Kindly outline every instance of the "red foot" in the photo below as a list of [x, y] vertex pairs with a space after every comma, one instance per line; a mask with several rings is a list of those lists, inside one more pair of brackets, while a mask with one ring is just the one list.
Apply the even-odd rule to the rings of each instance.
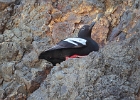
[[86, 56], [87, 55], [83, 56], [77, 55], [74, 55], [70, 56], [66, 56], [65, 59], [66, 60], [70, 58], [81, 58]]

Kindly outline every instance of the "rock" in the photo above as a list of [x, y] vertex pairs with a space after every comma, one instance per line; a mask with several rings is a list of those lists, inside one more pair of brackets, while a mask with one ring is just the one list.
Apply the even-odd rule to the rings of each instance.
[[55, 44], [56, 43], [65, 38], [69, 37], [72, 33], [74, 29], [74, 24], [66, 22], [61, 22], [54, 24], [54, 25], [52, 33], [52, 37]]
[[50, 38], [47, 37], [43, 38], [35, 37], [33, 43], [32, 42], [33, 47], [36, 51], [38, 55], [43, 51], [47, 50], [50, 46]]
[[67, 13], [67, 15], [66, 13], [64, 17], [62, 17], [62, 20], [66, 21], [70, 23], [80, 23], [81, 19], [81, 16], [78, 16], [74, 13]]
[[[16, 80], [17, 81], [25, 83], [23, 84], [27, 86], [26, 88], [26, 92], [27, 91], [31, 93], [39, 87], [41, 82], [44, 80], [49, 73], [51, 68], [52, 68], [52, 65], [50, 64], [45, 63], [47, 62], [42, 62], [42, 64], [39, 64], [43, 67], [39, 68], [33, 68], [29, 69], [28, 67], [24, 67], [22, 66], [26, 66], [22, 63], [23, 64], [19, 64], [15, 67], [18, 68], [18, 67], [22, 69], [20, 69], [15, 71], [15, 76], [14, 76]], [[20, 66], [21, 66], [23, 67], [21, 68]], [[21, 70], [23, 71], [20, 71]]]
[[5, 95], [4, 96], [5, 92], [4, 90], [0, 88], [0, 98], [3, 99]]
[[0, 78], [0, 86], [2, 84], [3, 80], [3, 78]]
[[15, 0], [15, 5], [20, 5], [21, 1], [22, 0]]
[[109, 41], [114, 41], [112, 40], [120, 34], [123, 27], [123, 23], [124, 23], [126, 22], [121, 22], [117, 27], [113, 28], [113, 29], [110, 34], [109, 39]]
[[[50, 95], [47, 94], [49, 91], [43, 89], [46, 88], [44, 85], [38, 89], [40, 90], [40, 91], [35, 91], [34, 94], [36, 95], [31, 96], [28, 98], [26, 99], [28, 100], [32, 100], [37, 99], [35, 100], [40, 100], [44, 98], [46, 98]], [[41, 94], [40, 93], [42, 90], [42, 93]], [[39, 97], [38, 95], [39, 93], [40, 95]], [[48, 83], [48, 85], [49, 85], [49, 84]]]
[[52, 12], [52, 17], [55, 22], [59, 22], [62, 16], [62, 12], [57, 9], [54, 9]]
[[[4, 33], [4, 41], [9, 42], [13, 41], [12, 40], [12, 37], [14, 37], [14, 35], [12, 31], [10, 30], [5, 30]], [[9, 35], [9, 33], [10, 33], [10, 34]]]
[[9, 3], [10, 2], [14, 2], [16, 0], [0, 0], [0, 2], [5, 2]]
[[4, 42], [3, 41], [3, 35], [0, 35], [0, 43]]
[[[10, 4], [8, 2], [5, 6], [5, 2], [3, 7], [3, 3], [0, 3], [1, 7], [0, 5], [1, 8], [2, 6], [2, 9], [0, 8], [0, 34], [3, 34], [6, 28], [6, 24], [9, 20], [10, 18], [10, 14], [12, 10], [12, 8], [10, 7], [6, 7]], [[6, 10], [2, 11], [1, 10], [5, 9]], [[4, 16], [4, 17], [3, 18], [3, 16]]]
[[14, 70], [15, 62], [8, 62], [10, 63], [3, 64], [1, 68], [2, 73], [4, 73], [11, 76], [13, 74]]
[[[18, 84], [13, 82], [9, 87], [6, 88], [6, 91], [8, 91], [8, 92], [6, 92], [7, 99], [11, 98], [10, 99], [14, 99], [16, 97], [16, 98], [23, 98], [23, 97], [26, 98], [25, 94], [26, 95], [26, 88], [25, 85], [17, 85]], [[15, 88], [12, 87], [16, 86]], [[23, 100], [25, 100], [24, 98]], [[21, 94], [23, 94], [21, 95]], [[24, 95], [22, 96], [22, 95]], [[21, 96], [20, 96], [21, 95]]]
[[90, 22], [91, 20], [92, 22], [92, 18], [90, 16], [86, 15], [85, 17], [84, 15], [81, 19], [81, 22], [84, 24], [86, 24]]
[[59, 73], [55, 73], [55, 76], [57, 80], [61, 80], [64, 76], [63, 72], [57, 72]]
[[97, 41], [100, 45], [100, 47], [103, 47], [106, 43], [108, 41], [106, 41], [109, 30], [109, 23], [108, 19], [107, 19], [103, 17], [103, 19], [102, 17], [98, 23], [97, 21], [97, 25], [96, 23], [92, 30], [92, 38]]
[[[33, 51], [23, 57], [23, 64], [26, 66], [31, 66], [29, 67], [35, 66], [35, 64], [34, 66], [35, 62], [39, 61], [38, 60], [38, 56], [36, 52], [37, 51]], [[34, 63], [33, 63], [33, 62], [34, 62]]]
[[19, 44], [12, 42], [2, 42], [4, 43], [0, 43], [1, 48], [0, 49], [0, 60], [3, 61], [1, 60], [8, 61], [13, 61], [17, 59], [17, 60], [21, 59], [21, 58], [23, 54], [22, 50], [19, 45]]
[[[22, 36], [22, 33], [21, 33], [19, 28], [14, 28], [13, 31], [14, 35], [18, 38], [21, 38], [19, 37], [25, 38], [23, 37]], [[27, 37], [27, 36], [26, 35], [26, 37]], [[29, 37], [28, 36], [28, 38], [29, 38]], [[29, 39], [28, 40], [29, 42]], [[16, 40], [15, 39], [15, 41], [16, 41]]]
[[28, 99], [27, 98], [25, 94], [20, 93], [18, 94], [14, 95], [16, 94], [14, 94], [10, 96], [9, 96], [3, 100], [11, 99], [24, 100]]
[[0, 0], [0, 11], [4, 10], [7, 6], [8, 7], [11, 3], [15, 2], [15, 0]]
[[14, 71], [15, 62], [8, 62], [10, 63], [2, 64], [2, 67], [0, 68], [1, 70], [0, 71], [2, 72], [2, 76], [5, 82], [6, 81], [11, 81]]
[[17, 84], [17, 82], [7, 82], [9, 83], [5, 82], [7, 83], [7, 87], [5, 87], [5, 95], [7, 96], [11, 94], [16, 88], [15, 87]]
[[118, 39], [116, 40], [121, 41], [126, 39], [126, 33], [122, 32], [118, 35], [117, 39], [118, 37]]

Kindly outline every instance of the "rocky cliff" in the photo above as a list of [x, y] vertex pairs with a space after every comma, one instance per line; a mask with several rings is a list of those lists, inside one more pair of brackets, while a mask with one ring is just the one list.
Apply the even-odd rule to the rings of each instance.
[[[30, 0], [0, 0], [0, 99], [5, 100], [75, 100], [140, 100], [140, 27], [140, 0]], [[80, 27], [86, 24], [89, 24], [93, 21], [97, 21], [92, 31], [92, 38], [99, 43], [100, 47], [99, 52], [91, 52], [87, 57], [81, 58], [70, 59], [54, 66], [45, 60], [38, 60], [38, 55], [43, 51], [47, 49], [62, 39], [69, 37], [76, 37]]]

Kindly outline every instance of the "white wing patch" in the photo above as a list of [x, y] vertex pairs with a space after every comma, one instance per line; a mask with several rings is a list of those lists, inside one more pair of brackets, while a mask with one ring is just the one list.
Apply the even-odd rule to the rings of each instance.
[[71, 43], [75, 45], [79, 45], [77, 44], [79, 43], [83, 45], [86, 45], [86, 42], [87, 40], [80, 38], [68, 38], [63, 41], [65, 41]]

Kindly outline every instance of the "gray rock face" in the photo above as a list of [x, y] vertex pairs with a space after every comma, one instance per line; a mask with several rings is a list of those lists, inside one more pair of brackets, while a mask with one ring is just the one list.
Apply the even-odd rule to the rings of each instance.
[[15, 2], [17, 0], [0, 0], [0, 11], [2, 11], [3, 10], [11, 4]]
[[[140, 17], [139, 0], [117, 0], [113, 1], [107, 0], [41, 0], [0, 0], [0, 100], [48, 100], [135, 100], [139, 100], [140, 96], [140, 81], [139, 77], [140, 71], [139, 67], [140, 65], [140, 42], [139, 38], [140, 28]], [[46, 50], [56, 43], [62, 39], [69, 37], [76, 37], [80, 27], [86, 24], [89, 24], [97, 19], [95, 26], [94, 25], [92, 32], [92, 38], [99, 43], [101, 47], [99, 52], [93, 52], [86, 57], [78, 59], [70, 59], [59, 64], [53, 67], [48, 61], [42, 60], [38, 60], [38, 56], [41, 52]]]
[[14, 2], [16, 0], [0, 0], [0, 2], [8, 2], [6, 3], [10, 2]]
[[23, 57], [23, 52], [19, 45], [20, 44], [17, 44], [13, 42], [3, 42], [1, 45], [0, 53], [1, 51], [0, 56], [0, 60], [3, 61], [13, 61], [17, 59], [21, 59], [22, 55]]

